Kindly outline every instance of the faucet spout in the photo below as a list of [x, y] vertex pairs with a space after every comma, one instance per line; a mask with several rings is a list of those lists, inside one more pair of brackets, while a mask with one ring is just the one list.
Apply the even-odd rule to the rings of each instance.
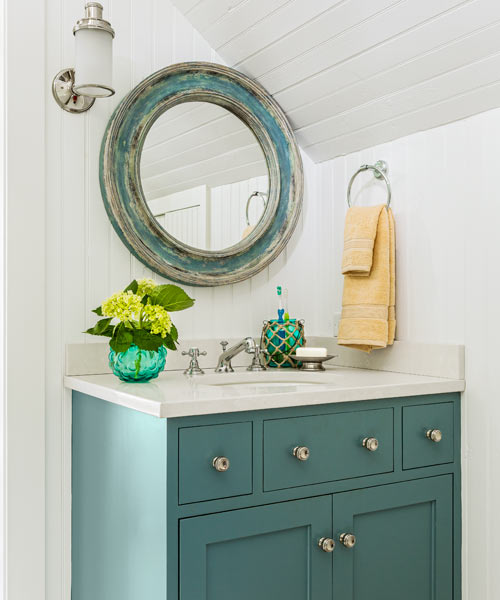
[[256, 344], [252, 337], [247, 337], [223, 351], [219, 357], [217, 366], [215, 370], [217, 372], [235, 372], [231, 364], [231, 360], [237, 355], [243, 351], [250, 353], [255, 353]]

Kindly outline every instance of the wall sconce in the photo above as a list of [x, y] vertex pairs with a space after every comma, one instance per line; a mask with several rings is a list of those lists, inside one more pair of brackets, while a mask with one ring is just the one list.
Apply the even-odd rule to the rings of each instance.
[[86, 112], [94, 103], [96, 98], [101, 98], [113, 95], [116, 91], [111, 87], [112, 79], [112, 43], [115, 33], [109, 22], [102, 19], [103, 9], [102, 5], [96, 2], [88, 2], [85, 6], [85, 17], [77, 21], [73, 31], [75, 37], [76, 59], [75, 69], [69, 68], [61, 70], [54, 79], [52, 86], [53, 95], [58, 105], [66, 111], [74, 113]]

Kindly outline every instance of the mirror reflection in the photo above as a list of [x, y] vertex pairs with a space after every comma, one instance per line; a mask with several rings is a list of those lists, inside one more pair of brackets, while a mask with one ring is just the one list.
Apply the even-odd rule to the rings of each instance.
[[251, 233], [262, 217], [268, 200], [269, 176], [264, 154], [252, 131], [237, 117], [223, 107], [207, 102], [185, 102], [170, 109], [155, 122], [146, 138], [140, 163], [141, 181], [145, 198], [152, 213], [162, 227], [172, 236], [183, 243], [199, 249], [216, 251], [235, 245]]

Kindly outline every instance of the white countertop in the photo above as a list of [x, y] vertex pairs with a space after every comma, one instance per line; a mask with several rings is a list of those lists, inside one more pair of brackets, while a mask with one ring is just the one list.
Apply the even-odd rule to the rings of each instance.
[[312, 405], [463, 391], [466, 383], [460, 379], [451, 379], [356, 368], [332, 367], [323, 372], [311, 373], [293, 370], [282, 371], [270, 370], [260, 373], [251, 373], [239, 368], [232, 374], [215, 374], [208, 371], [206, 375], [186, 378], [181, 371], [164, 371], [158, 378], [147, 383], [126, 383], [111, 374], [78, 376], [65, 376], [65, 387], [161, 418], [177, 417]]

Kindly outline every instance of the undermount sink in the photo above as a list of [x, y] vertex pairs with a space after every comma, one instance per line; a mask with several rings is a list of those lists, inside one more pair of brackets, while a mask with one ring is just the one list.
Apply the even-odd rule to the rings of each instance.
[[281, 388], [293, 386], [294, 388], [301, 387], [305, 387], [331, 385], [335, 379], [335, 375], [329, 372], [307, 373], [298, 371], [288, 372], [265, 371], [263, 372], [249, 372], [219, 373], [204, 376], [199, 382], [200, 384], [219, 387], [224, 386], [236, 386], [240, 387], [244, 386], [254, 388]]

